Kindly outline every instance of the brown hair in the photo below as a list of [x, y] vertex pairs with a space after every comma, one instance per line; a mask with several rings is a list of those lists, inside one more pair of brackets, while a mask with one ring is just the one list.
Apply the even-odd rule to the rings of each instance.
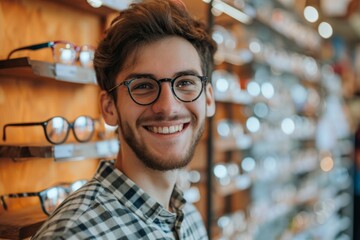
[[169, 36], [179, 36], [190, 42], [198, 52], [201, 61], [203, 74], [210, 77], [211, 72], [213, 65], [213, 56], [216, 49], [216, 45], [209, 34], [206, 31], [205, 25], [201, 22], [191, 17], [184, 6], [181, 1], [169, 0], [146, 0], [141, 3], [133, 4], [127, 9], [121, 12], [112, 22], [110, 28], [106, 31], [104, 39], [100, 43], [95, 53], [94, 66], [98, 84], [102, 90], [107, 90], [114, 86], [118, 73], [124, 69], [124, 65], [130, 56], [137, 51], [140, 47]]

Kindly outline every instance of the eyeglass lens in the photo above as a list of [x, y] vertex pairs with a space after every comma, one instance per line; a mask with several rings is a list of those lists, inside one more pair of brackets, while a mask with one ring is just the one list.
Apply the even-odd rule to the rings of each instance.
[[68, 135], [71, 128], [72, 128], [75, 137], [77, 141], [81, 142], [85, 142], [89, 140], [92, 136], [94, 131], [94, 121], [90, 117], [84, 116], [79, 116], [71, 125], [64, 117], [55, 117], [49, 120], [46, 125], [46, 134], [50, 142], [56, 144], [61, 143], [65, 141]]
[[[160, 93], [160, 85], [162, 81], [146, 77], [139, 77], [132, 80], [127, 84], [130, 94], [134, 101], [138, 103], [144, 105], [150, 104], [155, 101], [158, 97]], [[189, 102], [193, 101], [198, 98], [201, 93], [203, 84], [201, 78], [195, 75], [181, 75], [172, 80], [172, 89], [175, 96], [180, 100], [185, 102]]]
[[67, 137], [69, 130], [69, 124], [64, 118], [60, 117], [54, 117], [47, 122], [46, 128], [46, 132], [47, 136], [51, 142], [56, 143], [60, 143], [64, 141]]
[[[75, 47], [73, 44], [67, 43], [58, 42], [53, 46], [54, 54], [54, 60], [57, 62], [65, 64], [73, 64], [78, 58], [82, 66], [87, 67], [91, 67], [93, 64], [94, 53], [94, 49], [88, 46]], [[79, 55], [76, 54], [78, 53]]]
[[44, 193], [43, 200], [44, 210], [45, 210], [47, 214], [51, 214], [61, 202], [63, 202], [68, 195], [66, 192], [65, 188], [61, 187], [54, 187], [49, 189]]
[[73, 131], [76, 138], [79, 142], [85, 142], [89, 140], [92, 136], [94, 131], [94, 123], [93, 119], [90, 118], [85, 116], [80, 116], [74, 121], [73, 126]]
[[79, 60], [82, 66], [87, 67], [92, 67], [93, 65], [94, 54], [94, 50], [91, 48], [87, 46], [82, 46], [80, 49], [79, 56]]
[[43, 200], [44, 210], [45, 210], [47, 214], [51, 214], [69, 195], [77, 190], [83, 186], [87, 181], [85, 180], [79, 180], [67, 186], [58, 186], [47, 189], [42, 196], [43, 197], [42, 202]]

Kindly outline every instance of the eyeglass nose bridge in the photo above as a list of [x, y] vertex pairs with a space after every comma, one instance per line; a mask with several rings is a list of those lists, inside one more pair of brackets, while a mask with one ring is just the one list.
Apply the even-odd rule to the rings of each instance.
[[174, 97], [175, 95], [175, 97], [178, 101], [182, 101], [176, 94], [173, 86], [174, 84], [174, 82], [176, 78], [164, 78], [156, 80], [157, 84], [158, 82], [159, 87], [159, 91], [157, 96], [153, 103], [157, 101], [160, 96], [162, 88], [162, 83], [169, 82], [170, 84], [171, 90]]

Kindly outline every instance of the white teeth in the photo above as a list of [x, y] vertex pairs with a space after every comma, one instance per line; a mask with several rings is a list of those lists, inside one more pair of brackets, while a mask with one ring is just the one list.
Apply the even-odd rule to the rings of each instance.
[[161, 129], [160, 127], [160, 133], [164, 133], [165, 134], [169, 133], [169, 128], [168, 127], [164, 127]]
[[177, 132], [175, 130], [175, 126], [170, 126], [169, 129], [170, 132]]
[[149, 130], [155, 133], [166, 134], [170, 134], [182, 131], [183, 127], [183, 124], [179, 124], [179, 125], [168, 126], [162, 127], [148, 127]]

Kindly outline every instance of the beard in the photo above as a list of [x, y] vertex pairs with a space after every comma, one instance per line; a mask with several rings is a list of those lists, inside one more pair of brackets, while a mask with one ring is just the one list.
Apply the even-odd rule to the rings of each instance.
[[[172, 156], [168, 158], [165, 158], [162, 156], [155, 155], [141, 139], [138, 139], [129, 125], [129, 124], [120, 121], [120, 130], [123, 137], [125, 141], [128, 145], [131, 148], [138, 158], [145, 166], [151, 169], [161, 171], [168, 171], [183, 168], [192, 160], [195, 150], [195, 148], [200, 140], [204, 132], [205, 126], [205, 118], [199, 124], [199, 129], [194, 131], [195, 133], [190, 141], [188, 148], [184, 150], [182, 155]], [[191, 125], [187, 127], [193, 127], [195, 130], [196, 117], [192, 116]], [[161, 121], [161, 116], [160, 119], [156, 119]], [[135, 124], [138, 126], [140, 124]]]

